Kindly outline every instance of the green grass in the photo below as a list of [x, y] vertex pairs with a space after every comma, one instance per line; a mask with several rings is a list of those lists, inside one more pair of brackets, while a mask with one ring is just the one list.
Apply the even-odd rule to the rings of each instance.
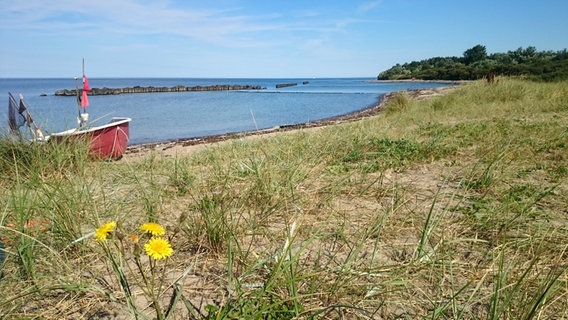
[[[175, 253], [159, 271], [165, 271], [164, 285], [157, 298], [168, 318], [325, 319], [349, 318], [462, 319], [556, 319], [568, 317], [568, 124], [568, 87], [563, 83], [538, 83], [506, 78], [491, 86], [482, 81], [465, 84], [428, 99], [417, 100], [404, 93], [395, 95], [380, 115], [355, 122], [252, 139], [240, 139], [209, 146], [199, 151], [167, 158], [156, 152], [141, 158], [109, 162], [90, 162], [81, 146], [36, 146], [6, 139], [0, 140], [0, 234], [5, 245], [5, 260], [2, 264], [0, 318], [33, 318], [48, 319], [117, 316], [142, 319], [155, 317], [155, 309], [135, 284], [140, 275], [127, 267], [133, 264], [128, 246], [119, 260], [109, 262], [103, 249], [90, 237], [76, 241], [107, 221], [116, 220], [122, 230], [134, 229], [145, 221], [159, 221], [166, 226]], [[120, 281], [132, 284], [127, 295]]]

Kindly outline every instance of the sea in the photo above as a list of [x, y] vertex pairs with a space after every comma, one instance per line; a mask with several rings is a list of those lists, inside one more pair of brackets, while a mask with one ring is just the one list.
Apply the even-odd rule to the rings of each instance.
[[[261, 86], [261, 90], [143, 93], [97, 96], [89, 96], [88, 114], [94, 125], [105, 124], [112, 117], [130, 117], [130, 145], [153, 143], [231, 133], [259, 130], [280, 126], [305, 123], [355, 112], [376, 105], [383, 95], [390, 92], [411, 89], [432, 88], [449, 85], [448, 83], [426, 82], [378, 82], [371, 78], [299, 78], [295, 79], [199, 78], [89, 78], [90, 88], [118, 88], [139, 86], [170, 87], [177, 86], [244, 85]], [[40, 79], [0, 78], [0, 95], [5, 97], [5, 107], [0, 109], [0, 131], [8, 132], [8, 91], [17, 99], [21, 93], [34, 120], [46, 134], [61, 131], [75, 127], [78, 111], [76, 97], [54, 96], [58, 89], [75, 89], [75, 80], [71, 78]], [[276, 84], [297, 83], [296, 85], [279, 89]]]

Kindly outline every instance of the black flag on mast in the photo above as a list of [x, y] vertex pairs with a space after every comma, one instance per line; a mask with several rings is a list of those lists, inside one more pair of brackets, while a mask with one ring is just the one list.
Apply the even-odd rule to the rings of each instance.
[[23, 102], [21, 99], [19, 105], [10, 92], [9, 94], [9, 109], [8, 120], [10, 129], [12, 133], [17, 134], [19, 133], [19, 128], [23, 126], [27, 121], [30, 125], [30, 116]]
[[45, 141], [45, 137], [42, 132], [38, 125], [34, 122], [30, 113], [24, 102], [23, 95], [20, 94], [19, 105], [14, 98], [10, 92], [9, 94], [9, 109], [8, 120], [10, 129], [13, 134], [20, 134], [19, 128], [26, 124], [30, 130], [35, 140], [37, 139]]

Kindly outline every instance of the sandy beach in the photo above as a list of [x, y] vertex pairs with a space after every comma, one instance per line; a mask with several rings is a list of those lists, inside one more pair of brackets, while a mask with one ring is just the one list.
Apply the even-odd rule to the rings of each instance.
[[[151, 152], [154, 152], [165, 157], [171, 156], [188, 154], [202, 149], [208, 145], [234, 139], [287, 132], [294, 130], [307, 129], [313, 129], [331, 125], [354, 121], [374, 116], [380, 112], [388, 101], [395, 95], [401, 92], [392, 92], [386, 94], [373, 106], [351, 113], [339, 116], [316, 121], [292, 125], [280, 126], [267, 129], [253, 131], [229, 133], [220, 135], [181, 139], [162, 142], [133, 145], [129, 146], [126, 151], [123, 159], [128, 161], [138, 159], [145, 156]], [[404, 90], [411, 99], [424, 99], [440, 95], [456, 86], [448, 86], [435, 88], [426, 89]], [[448, 84], [454, 84], [457, 82], [448, 82]]]

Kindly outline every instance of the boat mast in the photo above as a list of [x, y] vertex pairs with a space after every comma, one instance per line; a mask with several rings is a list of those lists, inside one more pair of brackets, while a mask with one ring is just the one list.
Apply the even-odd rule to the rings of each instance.
[[[86, 107], [88, 104], [87, 95], [85, 91], [85, 80], [86, 82], [85, 74], [85, 70], [84, 57], [82, 60], [82, 80], [83, 88], [80, 96], [77, 82], [77, 78], [75, 78], [76, 89], [77, 97], [78, 109], [79, 115], [77, 119], [79, 127], [81, 127], [87, 123], [89, 115], [86, 111]], [[83, 108], [81, 111], [81, 107]]]

